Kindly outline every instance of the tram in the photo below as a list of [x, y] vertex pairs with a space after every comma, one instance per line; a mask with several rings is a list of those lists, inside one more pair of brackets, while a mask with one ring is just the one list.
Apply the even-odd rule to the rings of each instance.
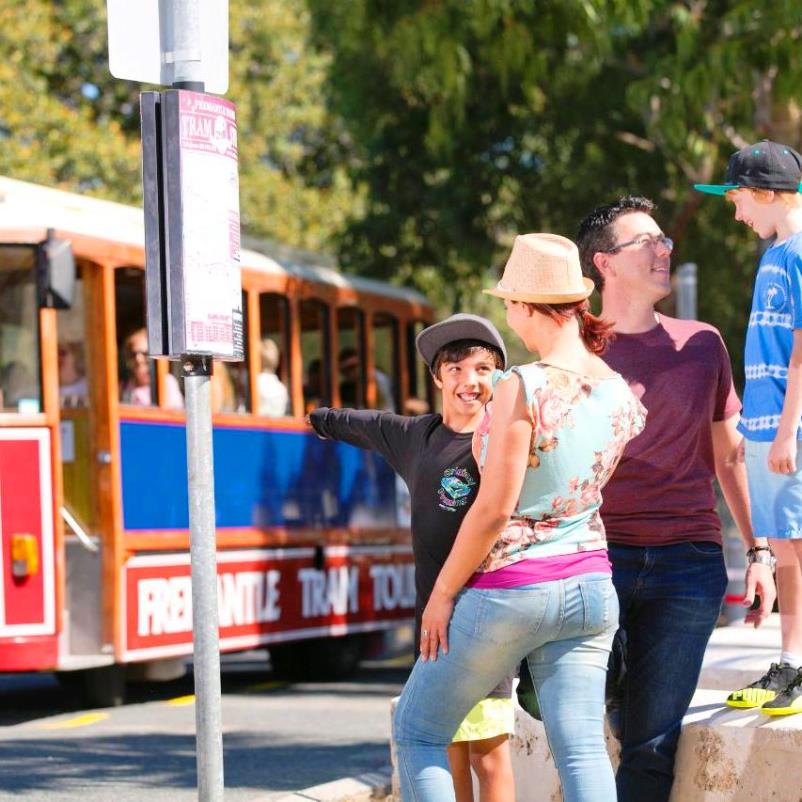
[[[126, 678], [170, 678], [179, 672], [192, 649], [185, 421], [180, 373], [175, 363], [146, 355], [143, 215], [139, 209], [0, 177], [0, 672], [47, 670], [78, 683], [96, 705], [121, 703]], [[242, 251], [242, 304], [246, 345], [243, 363], [215, 363], [212, 390], [220, 645], [223, 652], [266, 646], [276, 667], [304, 667], [323, 675], [347, 671], [388, 632], [413, 620], [415, 598], [407, 495], [403, 484], [381, 457], [346, 445], [319, 440], [305, 422], [306, 412], [319, 405], [383, 408], [401, 412], [433, 402], [429, 377], [415, 357], [414, 337], [434, 316], [422, 295], [377, 281], [344, 275], [312, 258], [270, 245]]]

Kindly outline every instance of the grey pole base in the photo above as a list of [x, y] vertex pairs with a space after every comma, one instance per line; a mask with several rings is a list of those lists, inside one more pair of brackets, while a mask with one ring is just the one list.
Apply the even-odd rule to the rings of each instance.
[[182, 360], [185, 391], [192, 598], [198, 799], [202, 802], [223, 802], [224, 794], [220, 662], [218, 629], [217, 577], [211, 407], [211, 376], [214, 364], [210, 357], [184, 356]]

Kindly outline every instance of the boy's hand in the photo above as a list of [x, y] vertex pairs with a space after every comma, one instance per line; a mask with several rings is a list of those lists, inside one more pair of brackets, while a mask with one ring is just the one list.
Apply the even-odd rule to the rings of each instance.
[[768, 457], [768, 466], [770, 471], [779, 474], [787, 474], [794, 473], [797, 467], [796, 463], [797, 441], [795, 435], [787, 436], [782, 436], [778, 434], [771, 446]]

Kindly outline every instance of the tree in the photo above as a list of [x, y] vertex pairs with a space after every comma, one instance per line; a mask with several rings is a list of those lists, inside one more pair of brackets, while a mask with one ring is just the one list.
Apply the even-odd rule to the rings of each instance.
[[[7, 0], [0, 9], [0, 91], [0, 174], [131, 203], [141, 202], [138, 84], [113, 79], [108, 71], [105, 0]], [[230, 97], [238, 104], [241, 207], [244, 232], [299, 247], [325, 250], [348, 214], [359, 208], [359, 193], [346, 178], [340, 153], [349, 146], [343, 127], [328, 112], [324, 93], [329, 57], [308, 47], [309, 15], [302, 0], [268, 0], [257, 5], [243, 0], [230, 0]]]
[[730, 152], [765, 135], [799, 145], [801, 116], [795, 99], [802, 63], [798, 47], [802, 9], [787, 0], [775, 3], [726, 0], [597, 0], [535, 3], [523, 0], [393, 0], [353, 0], [346, 5], [310, 0], [318, 44], [333, 53], [332, 98], [355, 141], [351, 176], [368, 188], [364, 216], [351, 221], [340, 242], [341, 261], [355, 269], [416, 284], [449, 308], [475, 307], [478, 287], [488, 283], [516, 231], [551, 230], [572, 236], [581, 217], [595, 205], [631, 191], [657, 199], [661, 224], [679, 242], [675, 262], [693, 260], [700, 264], [700, 315], [720, 325], [739, 359], [756, 250], [751, 234], [732, 222], [727, 204], [693, 193], [692, 183], [722, 176]]
[[[9, 0], [0, 9], [0, 133], [0, 172], [12, 177], [89, 192], [118, 200], [134, 200], [139, 192], [139, 145], [126, 130], [124, 115], [109, 113], [103, 93], [96, 94], [100, 81], [92, 82], [96, 72], [97, 56], [103, 46], [99, 31], [101, 26], [105, 38], [105, 21], [99, 12], [104, 3], [84, 0], [58, 4], [43, 1]], [[78, 57], [82, 51], [86, 60]]]

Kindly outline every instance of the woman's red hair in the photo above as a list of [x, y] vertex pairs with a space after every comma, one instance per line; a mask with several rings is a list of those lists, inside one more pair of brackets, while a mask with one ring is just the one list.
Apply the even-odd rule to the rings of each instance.
[[603, 320], [591, 313], [589, 301], [585, 299], [580, 301], [557, 304], [528, 303], [527, 305], [544, 315], [546, 315], [561, 324], [573, 317], [578, 318], [580, 335], [588, 350], [597, 355], [603, 354], [614, 335], [613, 330], [614, 324]]

